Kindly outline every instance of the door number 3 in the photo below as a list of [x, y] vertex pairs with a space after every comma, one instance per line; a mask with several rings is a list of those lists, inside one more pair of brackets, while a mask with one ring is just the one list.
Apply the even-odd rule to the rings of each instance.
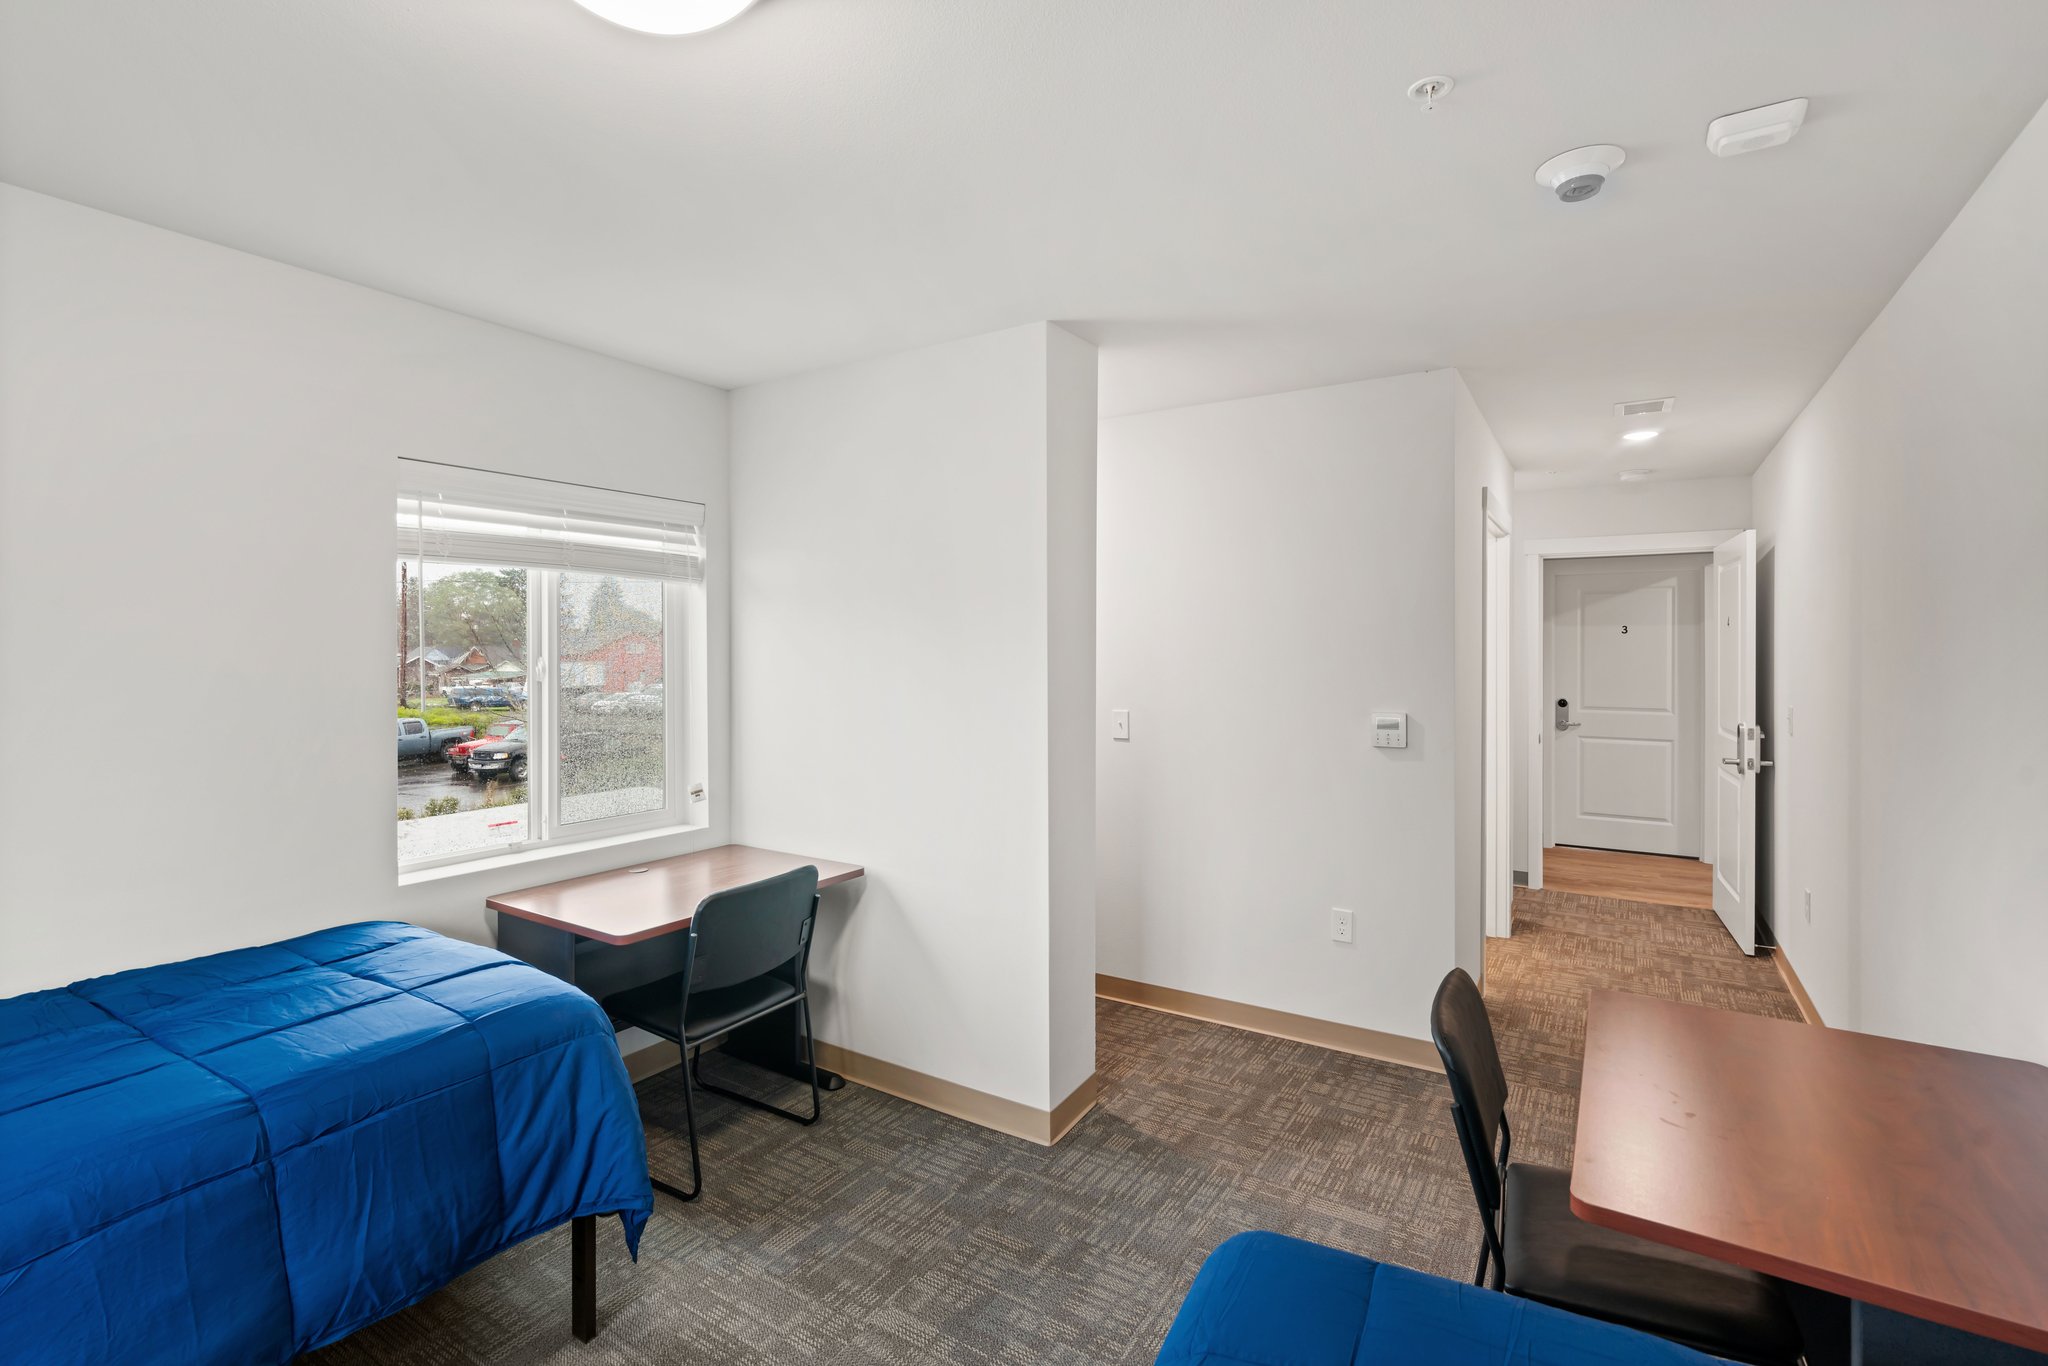
[[1627, 634], [1629, 629], [1627, 625], [1623, 625], [1621, 629], [1622, 634]]

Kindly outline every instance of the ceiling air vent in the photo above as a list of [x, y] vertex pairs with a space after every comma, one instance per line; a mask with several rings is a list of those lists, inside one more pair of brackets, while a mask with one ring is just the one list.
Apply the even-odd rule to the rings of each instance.
[[1656, 399], [1625, 402], [1614, 404], [1615, 416], [1622, 418], [1637, 418], [1670, 413], [1675, 406], [1675, 397], [1665, 397]]

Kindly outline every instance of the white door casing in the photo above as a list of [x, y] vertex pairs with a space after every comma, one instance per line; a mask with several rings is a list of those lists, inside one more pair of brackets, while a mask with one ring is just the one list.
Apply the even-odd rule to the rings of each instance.
[[1707, 556], [1668, 556], [1552, 561], [1550, 568], [1548, 669], [1550, 764], [1549, 835], [1554, 843], [1689, 857], [1702, 853], [1702, 598]]
[[1484, 660], [1483, 719], [1483, 840], [1484, 844], [1485, 934], [1498, 937], [1511, 935], [1513, 898], [1512, 811], [1513, 796], [1510, 780], [1510, 736], [1511, 704], [1509, 671], [1511, 579], [1511, 547], [1507, 514], [1490, 488], [1485, 493], [1486, 576], [1483, 603]]
[[1715, 912], [1745, 954], [1755, 954], [1757, 789], [1763, 735], [1756, 723], [1756, 533], [1749, 529], [1715, 549], [1706, 584], [1709, 783], [1712, 795], [1708, 826], [1713, 852], [1713, 899]]

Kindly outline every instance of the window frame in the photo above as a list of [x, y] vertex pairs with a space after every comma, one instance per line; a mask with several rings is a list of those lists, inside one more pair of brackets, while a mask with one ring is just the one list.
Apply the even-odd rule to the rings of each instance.
[[[709, 824], [703, 785], [691, 783], [693, 760], [700, 766], [708, 756], [694, 753], [704, 739], [695, 721], [705, 702], [697, 693], [709, 687], [708, 669], [701, 680], [690, 669], [705, 649], [705, 583], [603, 570], [568, 570], [476, 563], [477, 568], [523, 568], [527, 575], [527, 715], [529, 768], [524, 839], [493, 842], [474, 849], [414, 860], [393, 857], [400, 880], [415, 874], [514, 855], [569, 851], [581, 846], [659, 832], [685, 833]], [[564, 733], [559, 685], [562, 576], [568, 573], [594, 574], [655, 583], [662, 594], [663, 805], [650, 811], [572, 822], [561, 819], [560, 741]], [[468, 561], [401, 555], [422, 577], [429, 563], [471, 565]]]

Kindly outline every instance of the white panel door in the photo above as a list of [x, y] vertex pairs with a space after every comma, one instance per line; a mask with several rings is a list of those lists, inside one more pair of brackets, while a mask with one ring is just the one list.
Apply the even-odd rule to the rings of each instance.
[[1762, 734], [1756, 723], [1756, 548], [1754, 531], [1745, 531], [1715, 550], [1707, 581], [1708, 698], [1711, 802], [1710, 819], [1714, 909], [1745, 954], [1755, 953], [1757, 788]]
[[1551, 579], [1549, 648], [1551, 769], [1550, 842], [1692, 858], [1701, 855], [1702, 580], [1707, 556], [1689, 555], [1553, 561]]

